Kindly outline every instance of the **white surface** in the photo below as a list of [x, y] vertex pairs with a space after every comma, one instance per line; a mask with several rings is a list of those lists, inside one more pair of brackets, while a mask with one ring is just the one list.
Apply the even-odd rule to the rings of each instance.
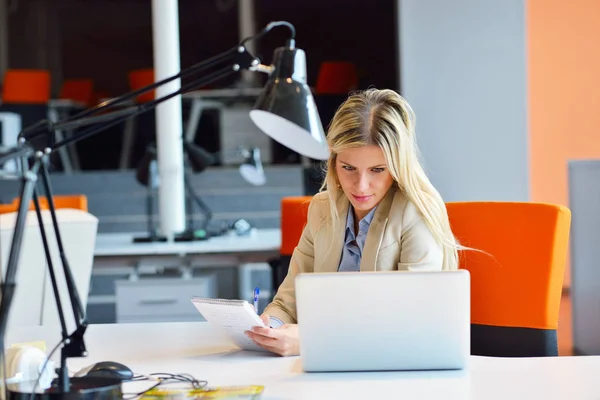
[[254, 166], [247, 164], [242, 164], [239, 168], [240, 173], [246, 181], [256, 186], [263, 186], [266, 182], [266, 177], [262, 168], [257, 168]]
[[[161, 231], [170, 241], [174, 234], [185, 230], [185, 199], [182, 136], [182, 119], [181, 96], [178, 95], [158, 105], [156, 111], [157, 157], [159, 168], [160, 185], [159, 190], [159, 210]], [[180, 72], [178, 0], [152, 0], [152, 20], [155, 80], [159, 81]], [[156, 97], [159, 98], [177, 91], [181, 88], [181, 82], [179, 78], [156, 88]]]
[[135, 281], [119, 280], [115, 281], [116, 307], [116, 322], [153, 322], [184, 321], [198, 321], [197, 311], [190, 301], [193, 296], [216, 297], [216, 279], [215, 274], [211, 273], [189, 279], [171, 278], [143, 278]]
[[[301, 352], [304, 356], [304, 368], [308, 371], [422, 370], [431, 369], [460, 369], [465, 367], [470, 353], [470, 282], [468, 270], [448, 272], [377, 272], [302, 274], [296, 278], [296, 297], [301, 343]], [[325, 330], [324, 327], [334, 321], [333, 325]]]
[[[469, 369], [462, 371], [339, 373], [302, 373], [300, 357], [284, 358], [263, 353], [237, 351], [207, 323], [188, 323], [93, 325], [88, 328], [85, 338], [89, 357], [69, 360], [69, 369], [73, 372], [95, 362], [110, 360], [124, 363], [138, 373], [167, 372], [192, 374], [199, 379], [206, 379], [210, 386], [250, 384], [264, 385], [266, 389], [261, 399], [373, 399], [377, 398], [467, 400], [529, 400], [534, 399], [555, 400], [574, 399], [583, 400], [600, 398], [600, 382], [597, 375], [600, 370], [600, 356], [531, 358], [501, 358], [471, 357]], [[46, 328], [19, 329], [8, 330], [7, 343], [45, 339], [50, 349], [59, 339], [59, 330]], [[124, 391], [131, 392], [133, 383], [124, 384]], [[366, 321], [376, 329], [376, 321]]]
[[264, 324], [251, 305], [246, 300], [237, 300], [192, 297], [192, 303], [205, 319], [216, 329], [220, 330], [226, 335], [241, 349], [252, 351], [266, 351], [257, 345], [249, 338], [245, 334], [245, 332], [255, 326], [259, 326], [264, 327]]
[[281, 244], [281, 229], [256, 229], [248, 236], [239, 236], [232, 234], [211, 238], [205, 241], [181, 242], [171, 243], [167, 242], [147, 243], [133, 243], [133, 237], [144, 236], [144, 233], [134, 234], [129, 233], [123, 234], [98, 234], [96, 242], [95, 256], [132, 256], [184, 254], [195, 254], [224, 253], [229, 254], [253, 252], [278, 252]]
[[[40, 324], [47, 325], [58, 324], [58, 312], [52, 288], [37, 218], [35, 211], [30, 211], [27, 216], [17, 273], [17, 287], [11, 310], [9, 324], [30, 325]], [[66, 257], [84, 309], [86, 308], [93, 262], [93, 253], [99, 219], [84, 211], [73, 209], [57, 209], [56, 214]], [[71, 304], [69, 299], [61, 261], [49, 211], [43, 209], [42, 214], [45, 230], [51, 253], [51, 258], [57, 281], [67, 325], [70, 329], [74, 328]], [[0, 216], [0, 254], [2, 265], [2, 273], [4, 278], [8, 260], [17, 213], [5, 213]]]
[[18, 345], [6, 349], [6, 361], [7, 375], [10, 383], [18, 383], [22, 384], [22, 388], [29, 391], [33, 390], [33, 384], [40, 375], [39, 383], [39, 387], [45, 389], [50, 388], [54, 374], [54, 362], [51, 360], [47, 360], [46, 353], [40, 349], [36, 347], [28, 345]]
[[[261, 110], [251, 110], [250, 117], [255, 124], [264, 132], [279, 143], [292, 150], [302, 155], [319, 160], [325, 160], [330, 156], [325, 137], [321, 132], [312, 133], [289, 121], [275, 114]], [[311, 122], [311, 125], [316, 128], [322, 123], [319, 119]]]
[[[17, 139], [21, 129], [22, 122], [19, 114], [11, 112], [0, 112], [0, 116], [1, 138], [0, 142], [3, 147], [15, 147], [17, 144]], [[16, 160], [11, 160], [3, 164], [4, 165], [3, 169], [7, 171], [17, 171], [17, 165]]]

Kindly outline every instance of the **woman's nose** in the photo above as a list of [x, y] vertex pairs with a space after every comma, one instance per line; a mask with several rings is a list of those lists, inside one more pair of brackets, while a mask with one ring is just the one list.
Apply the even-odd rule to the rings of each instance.
[[368, 177], [364, 174], [360, 174], [362, 175], [359, 175], [356, 183], [356, 188], [361, 191], [364, 190], [368, 189], [369, 185]]

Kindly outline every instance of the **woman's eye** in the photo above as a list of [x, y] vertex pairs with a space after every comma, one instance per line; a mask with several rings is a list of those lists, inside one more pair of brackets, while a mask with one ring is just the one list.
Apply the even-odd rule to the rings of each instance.
[[344, 169], [348, 171], [350, 171], [354, 170], [354, 168], [350, 166], [346, 166], [348, 165], [342, 167], [344, 168]]
[[384, 168], [373, 168], [372, 171], [376, 173], [379, 173], [384, 171]]

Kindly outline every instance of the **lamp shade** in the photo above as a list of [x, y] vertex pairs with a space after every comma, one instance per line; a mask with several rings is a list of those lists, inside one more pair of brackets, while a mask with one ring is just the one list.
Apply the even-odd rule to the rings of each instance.
[[184, 141], [183, 145], [184, 147], [184, 151], [188, 157], [189, 163], [194, 173], [198, 173], [202, 172], [210, 165], [214, 164], [214, 157], [203, 148], [196, 145], [192, 143]]
[[262, 164], [260, 153], [260, 151], [257, 147], [248, 152], [246, 159], [244, 163], [239, 166], [239, 171], [243, 178], [252, 185], [259, 186], [266, 184], [266, 178]]
[[324, 131], [317, 108], [306, 78], [306, 57], [303, 50], [289, 47], [278, 47], [274, 54], [273, 69], [263, 90], [250, 113], [250, 117], [259, 129], [276, 141], [296, 152], [307, 157], [319, 160], [328, 159], [329, 153]]
[[136, 180], [142, 185], [148, 187], [154, 188], [158, 187], [158, 174], [156, 161], [157, 155], [156, 149], [153, 145], [149, 145], [146, 149], [144, 155], [138, 164], [136, 168]]

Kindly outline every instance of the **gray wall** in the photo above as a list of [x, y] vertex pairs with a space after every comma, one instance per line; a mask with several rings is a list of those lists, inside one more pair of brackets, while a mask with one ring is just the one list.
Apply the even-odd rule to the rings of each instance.
[[577, 355], [600, 355], [600, 248], [599, 244], [600, 232], [600, 160], [582, 160], [578, 161], [570, 161], [568, 166], [569, 194], [569, 205], [572, 213], [571, 232], [571, 285], [570, 292], [572, 303], [573, 344], [574, 350]]
[[414, 108], [417, 116], [417, 134], [428, 173], [446, 201], [473, 200], [529, 200], [528, 181], [528, 146], [526, 88], [525, 8], [523, 0], [398, 0], [400, 85], [402, 93]]
[[[217, 228], [241, 218], [245, 219], [252, 225], [258, 228], [276, 228], [280, 226], [280, 203], [282, 197], [304, 195], [303, 171], [301, 165], [272, 165], [263, 167], [268, 182], [263, 186], [252, 186], [243, 179], [235, 167], [219, 167], [209, 168], [201, 174], [191, 174], [190, 181], [196, 192], [212, 211], [213, 215], [211, 227]], [[136, 181], [135, 173], [131, 171], [88, 171], [67, 175], [60, 173], [51, 173], [51, 183], [54, 195], [83, 194], [87, 196], [89, 212], [99, 218], [98, 233], [131, 232], [147, 232], [146, 200], [147, 190]], [[0, 179], [0, 203], [9, 203], [19, 195], [20, 182], [10, 180]], [[195, 203], [192, 208], [197, 229], [205, 218]]]

